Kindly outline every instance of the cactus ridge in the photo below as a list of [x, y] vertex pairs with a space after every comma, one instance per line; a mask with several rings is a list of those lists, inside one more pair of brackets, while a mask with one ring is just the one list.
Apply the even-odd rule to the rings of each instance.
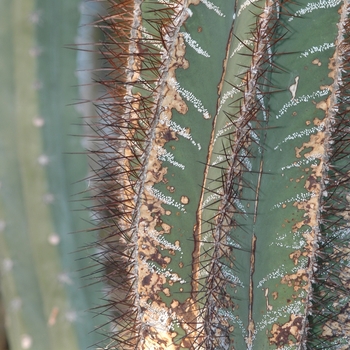
[[314, 268], [314, 274], [312, 304], [309, 319], [309, 337], [307, 343], [307, 349], [323, 349], [334, 348], [344, 349], [348, 346], [349, 334], [345, 321], [348, 317], [349, 311], [349, 301], [348, 266], [349, 259], [348, 218], [346, 210], [350, 199], [348, 195], [349, 183], [348, 169], [349, 165], [349, 149], [348, 131], [349, 121], [348, 100], [349, 64], [347, 58], [350, 50], [348, 30], [350, 24], [348, 16], [350, 7], [348, 3], [344, 2], [340, 21], [337, 48], [334, 58], [334, 67], [332, 67], [334, 74], [334, 104], [330, 114], [330, 120], [327, 127], [328, 137], [327, 144], [328, 150], [324, 172], [324, 187], [321, 201], [320, 224], [320, 237], [318, 241], [317, 255]]
[[[93, 258], [103, 266], [97, 272], [104, 271], [107, 287], [106, 303], [100, 313], [112, 313], [109, 337], [116, 349], [251, 349], [255, 348], [288, 349], [310, 349], [345, 348], [348, 336], [343, 326], [348, 313], [348, 201], [348, 158], [347, 61], [349, 42], [346, 33], [349, 26], [347, 2], [325, 2], [314, 4], [268, 1], [243, 1], [214, 5], [208, 2], [110, 0], [108, 14], [95, 24], [104, 31], [106, 40], [101, 46], [105, 77], [100, 81], [107, 93], [98, 100], [99, 118], [93, 125], [95, 148], [90, 151], [98, 164], [92, 177], [94, 197], [99, 203], [93, 208], [100, 232], [99, 251]], [[298, 52], [300, 41], [299, 26], [303, 29], [302, 16], [324, 15], [328, 11], [339, 24], [337, 35], [333, 26], [327, 38], [336, 44], [319, 45], [320, 59], [308, 63], [312, 72], [320, 67], [328, 78], [312, 79], [302, 69], [302, 57], [309, 55], [306, 44], [301, 45], [303, 52]], [[207, 28], [196, 22], [197, 9], [206, 7], [218, 21], [218, 27], [226, 28], [223, 53], [210, 60], [218, 53], [199, 34]], [[215, 107], [204, 98], [205, 91], [188, 89], [189, 81], [196, 85], [196, 66], [195, 62], [209, 62], [222, 72], [211, 85], [217, 87]], [[185, 172], [197, 158], [197, 175]], [[202, 132], [197, 131], [189, 118], [200, 120]], [[292, 125], [286, 119], [290, 115], [303, 115]], [[275, 191], [281, 194], [275, 201], [269, 193]], [[278, 265], [270, 257], [281, 254]], [[283, 150], [288, 156], [283, 160], [278, 152]], [[323, 69], [328, 58], [333, 64]], [[334, 57], [329, 57], [328, 50], [335, 50]], [[290, 184], [296, 177], [294, 191]], [[293, 44], [288, 50], [287, 39]]]
[[[155, 130], [159, 119], [161, 104], [161, 96], [157, 91], [163, 88], [168, 66], [172, 58], [168, 53], [175, 44], [166, 37], [176, 35], [175, 22], [182, 21], [183, 11], [178, 10], [179, 5], [175, 2], [153, 11], [156, 18], [146, 22], [157, 34], [150, 35], [142, 26], [141, 20], [138, 16], [142, 2], [124, 1], [119, 3], [110, 1], [110, 15], [103, 19], [101, 26], [106, 34], [107, 42], [103, 54], [110, 66], [109, 80], [103, 82], [112, 98], [104, 96], [101, 101], [101, 120], [94, 128], [98, 136], [96, 140], [100, 145], [92, 152], [98, 156], [100, 166], [92, 180], [98, 184], [96, 199], [101, 200], [101, 205], [94, 208], [95, 213], [101, 213], [100, 227], [103, 227], [105, 236], [98, 243], [101, 248], [100, 257], [107, 269], [106, 280], [110, 288], [110, 302], [114, 308], [114, 316], [111, 320], [117, 330], [111, 338], [126, 349], [135, 349], [143, 344], [148, 331], [141, 321], [142, 310], [138, 290], [138, 247], [137, 239], [140, 207], [143, 194], [147, 166], [153, 145], [152, 141], [155, 137]], [[118, 28], [117, 39], [113, 37], [116, 25]], [[122, 32], [120, 33], [119, 21], [122, 21]], [[170, 132], [163, 137], [172, 137]], [[160, 53], [159, 46], [165, 51]], [[135, 18], [129, 16], [134, 13]]]

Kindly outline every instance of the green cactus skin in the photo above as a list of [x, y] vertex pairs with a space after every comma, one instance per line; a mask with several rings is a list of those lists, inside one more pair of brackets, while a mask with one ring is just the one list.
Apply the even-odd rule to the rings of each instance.
[[348, 62], [348, 3], [339, 1], [300, 2], [248, 1], [184, 1], [108, 1], [109, 12], [99, 24], [105, 34], [103, 54], [107, 79], [101, 81], [108, 91], [99, 102], [100, 119], [95, 125], [97, 147], [91, 152], [99, 158], [100, 167], [91, 179], [98, 204], [95, 209], [102, 228], [100, 262], [105, 266], [106, 280], [109, 286], [107, 308], [113, 308], [110, 337], [112, 349], [281, 349], [345, 349], [350, 339], [346, 326], [348, 314], [348, 204], [350, 197], [347, 193], [349, 167], [347, 102]]
[[80, 126], [72, 126], [79, 119], [73, 108], [66, 105], [77, 99], [77, 90], [72, 87], [77, 84], [74, 75], [76, 68], [75, 53], [63, 47], [72, 42], [77, 32], [79, 16], [77, 1], [6, 1], [0, 3], [1, 86], [0, 101], [2, 115], [0, 119], [0, 157], [2, 165], [0, 171], [0, 245], [1, 291], [6, 309], [6, 328], [11, 349], [33, 349], [40, 350], [85, 349], [101, 340], [97, 333], [89, 333], [104, 320], [93, 319], [86, 311], [98, 304], [98, 286], [82, 288], [86, 283], [81, 278], [90, 262], [81, 258], [92, 253], [89, 251], [76, 252], [92, 241], [86, 236], [68, 234], [73, 232], [86, 230], [87, 226], [81, 219], [88, 215], [74, 212], [82, 206], [74, 201], [80, 199], [72, 194], [86, 190], [85, 182], [73, 187], [72, 183], [86, 176], [88, 170], [86, 157], [67, 155], [67, 153], [84, 151], [79, 139], [68, 135], [81, 133]]

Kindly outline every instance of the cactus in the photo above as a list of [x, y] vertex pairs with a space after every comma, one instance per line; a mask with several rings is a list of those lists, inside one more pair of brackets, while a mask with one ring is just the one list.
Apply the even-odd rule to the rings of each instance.
[[108, 291], [106, 309], [112, 309], [109, 349], [346, 349], [350, 337], [346, 327], [349, 312], [348, 229], [348, 119], [348, 1], [289, 2], [268, 1], [152, 1], [112, 0], [108, 2], [108, 13], [97, 24], [105, 34], [102, 52], [106, 76], [101, 81], [107, 92], [98, 102], [99, 119], [94, 125], [96, 146], [90, 151], [98, 158], [99, 168], [95, 168], [91, 181], [97, 205], [95, 211], [101, 230], [97, 260], [103, 265]]
[[76, 69], [76, 56], [74, 51], [65, 49], [64, 45], [71, 44], [77, 32], [79, 20], [78, 1], [11, 0], [0, 3], [1, 86], [0, 101], [2, 114], [0, 120], [0, 151], [1, 160], [0, 179], [1, 183], [0, 198], [0, 243], [1, 293], [6, 312], [5, 316], [8, 342], [11, 349], [58, 349], [85, 349], [102, 339], [97, 333], [90, 333], [104, 320], [99, 317], [95, 319], [85, 311], [98, 305], [99, 286], [81, 288], [92, 281], [83, 281], [82, 276], [86, 274], [85, 268], [92, 263], [87, 259], [82, 259], [93, 252], [82, 248], [91, 243], [91, 237], [70, 233], [86, 230], [88, 215], [76, 212], [83, 207], [77, 201], [82, 198], [73, 195], [86, 189], [86, 183], [72, 184], [85, 177], [88, 171], [86, 157], [66, 154], [74, 152], [83, 152], [81, 139], [68, 135], [82, 133], [81, 127], [73, 124], [78, 124], [78, 115], [72, 106], [66, 107], [78, 98], [74, 73]]
[[[104, 13], [94, 24], [102, 30], [105, 40], [98, 44], [104, 62], [97, 72], [105, 93], [97, 101], [99, 117], [92, 121], [92, 174], [87, 186], [83, 183], [72, 189], [70, 183], [85, 177], [87, 159], [62, 156], [64, 152], [81, 152], [80, 139], [66, 136], [80, 132], [64, 105], [76, 99], [67, 85], [73, 85], [74, 55], [63, 54], [62, 46], [72, 42], [78, 26], [77, 2], [45, 0], [6, 1], [0, 5], [1, 27], [1, 75], [4, 82], [0, 95], [4, 116], [0, 121], [1, 168], [0, 223], [1, 291], [6, 307], [6, 323], [11, 349], [85, 349], [101, 340], [96, 334], [86, 337], [98, 322], [108, 324], [106, 349], [281, 349], [347, 349], [349, 341], [349, 277], [348, 108], [349, 6], [347, 1], [332, 0], [285, 2], [254, 0], [190, 0], [108, 0]], [[80, 273], [71, 273], [86, 268], [85, 254], [68, 254], [88, 244], [85, 237], [66, 233], [87, 229], [72, 211], [80, 207], [70, 200], [72, 193], [86, 191], [86, 187], [97, 204], [87, 204], [93, 210], [99, 236], [92, 258], [98, 262], [97, 277], [102, 271], [106, 285], [106, 303], [98, 313], [108, 315], [109, 319], [88, 320], [80, 312], [98, 304], [90, 288], [81, 289]]]

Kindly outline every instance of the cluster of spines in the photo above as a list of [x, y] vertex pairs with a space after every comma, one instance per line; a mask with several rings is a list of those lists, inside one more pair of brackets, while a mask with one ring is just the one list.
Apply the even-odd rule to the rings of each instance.
[[349, 63], [350, 51], [350, 41], [349, 34], [350, 24], [349, 13], [350, 7], [345, 0], [342, 10], [335, 60], [335, 81], [334, 88], [335, 102], [330, 112], [331, 118], [327, 130], [328, 135], [327, 148], [327, 157], [324, 172], [325, 177], [323, 195], [321, 199], [320, 228], [320, 235], [318, 245], [313, 285], [313, 296], [311, 303], [309, 322], [309, 333], [306, 343], [307, 349], [347, 349], [350, 341], [349, 321], [350, 317], [350, 243], [349, 239], [350, 223], [349, 209], [350, 205], [350, 158], [349, 137], [350, 125], [349, 102], [350, 91], [349, 87], [350, 79], [350, 67]]

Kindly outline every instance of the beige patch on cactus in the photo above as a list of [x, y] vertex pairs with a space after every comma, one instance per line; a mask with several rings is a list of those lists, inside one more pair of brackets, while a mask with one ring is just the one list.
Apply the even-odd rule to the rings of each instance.
[[[338, 78], [337, 73], [338, 75], [338, 70], [339, 68], [337, 62], [338, 50], [335, 50], [334, 56], [333, 57], [329, 59], [328, 67], [330, 71], [328, 75], [331, 78], [335, 80], [339, 79]], [[338, 47], [337, 42], [335, 46], [336, 47]]]
[[169, 288], [165, 288], [164, 290], [163, 288], [163, 292], [166, 296], [170, 297], [171, 295]]
[[305, 158], [309, 158], [312, 156], [316, 157], [314, 158], [319, 158], [325, 154], [325, 149], [324, 145], [325, 137], [325, 133], [323, 132], [318, 132], [315, 134], [310, 136], [310, 140], [309, 142], [305, 142], [300, 148], [296, 147], [295, 146], [296, 155], [297, 159], [302, 157], [301, 152], [309, 148], [313, 148], [311, 149], [313, 150], [305, 154], [304, 155]]
[[344, 220], [349, 221], [350, 221], [350, 210], [345, 210], [347, 211], [338, 212], [340, 213], [336, 215], [342, 216]]
[[[276, 324], [278, 323], [273, 324], [271, 332], [271, 337], [269, 337], [270, 345], [274, 344], [279, 348], [290, 345], [290, 346], [294, 346], [300, 342], [301, 334], [301, 330], [303, 326], [303, 316], [291, 314], [289, 321], [284, 324]], [[290, 338], [291, 336], [296, 340], [293, 340]]]
[[300, 291], [298, 290], [303, 289], [308, 290], [309, 287], [307, 281], [308, 283], [308, 275], [305, 269], [301, 269], [296, 272], [297, 273], [292, 274], [288, 274], [284, 276], [281, 280], [281, 283], [284, 284], [288, 285], [288, 287], [292, 287], [295, 292]]
[[317, 58], [313, 60], [312, 63], [313, 64], [319, 66], [323, 65], [322, 64], [321, 61]]
[[171, 323], [171, 319], [165, 309], [158, 308], [149, 307], [145, 305], [148, 312], [144, 314], [143, 321], [150, 326], [147, 326], [143, 331], [144, 342], [140, 348], [140, 349], [144, 350], [148, 349], [161, 350], [177, 350], [178, 346], [174, 345], [173, 339], [177, 333], [169, 331], [169, 328]]
[[294, 100], [296, 96], [296, 93], [299, 81], [299, 76], [298, 76], [296, 77], [295, 78], [294, 82], [291, 86], [290, 84], [289, 90], [292, 96], [292, 100]]
[[299, 260], [299, 259], [302, 254], [300, 250], [298, 250], [294, 252], [289, 255], [290, 259], [293, 260], [295, 267], [298, 264]]
[[174, 193], [175, 191], [175, 187], [173, 186], [167, 186], [167, 190], [168, 189], [170, 193]]
[[320, 102], [316, 104], [316, 108], [321, 109], [325, 111], [328, 109], [327, 102], [324, 100], [320, 101]]
[[181, 203], [185, 205], [189, 203], [189, 198], [186, 196], [181, 196], [180, 201]]

